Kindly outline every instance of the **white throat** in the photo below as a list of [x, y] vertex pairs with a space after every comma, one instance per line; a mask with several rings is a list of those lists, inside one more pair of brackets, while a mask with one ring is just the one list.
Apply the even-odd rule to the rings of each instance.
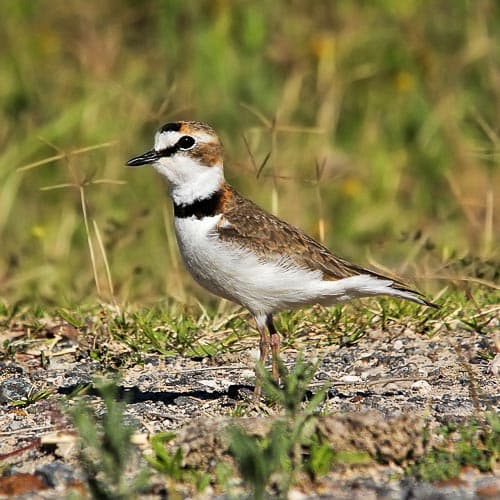
[[163, 176], [168, 179], [170, 186], [170, 195], [176, 205], [186, 205], [198, 200], [206, 198], [218, 190], [224, 182], [223, 168], [222, 164], [208, 167], [200, 165], [197, 161], [185, 156], [182, 158], [177, 158], [174, 160], [168, 158], [162, 159], [154, 164], [154, 168]]

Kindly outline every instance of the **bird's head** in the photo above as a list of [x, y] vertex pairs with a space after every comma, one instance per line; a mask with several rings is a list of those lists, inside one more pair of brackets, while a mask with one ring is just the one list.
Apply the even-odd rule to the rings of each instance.
[[223, 170], [223, 151], [222, 146], [214, 130], [205, 123], [193, 121], [179, 121], [165, 124], [156, 132], [153, 149], [131, 159], [127, 162], [127, 166], [134, 167], [152, 164], [155, 169], [170, 182], [172, 196], [175, 202], [181, 204], [187, 204], [210, 195], [218, 189], [224, 181]]

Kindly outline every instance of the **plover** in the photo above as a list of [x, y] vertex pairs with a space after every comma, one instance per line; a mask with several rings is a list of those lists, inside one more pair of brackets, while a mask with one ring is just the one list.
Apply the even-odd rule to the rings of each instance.
[[150, 164], [169, 181], [171, 198], [173, 202], [175, 230], [180, 251], [186, 266], [195, 280], [211, 292], [247, 308], [254, 317], [260, 337], [260, 360], [265, 364], [271, 348], [273, 378], [278, 379], [278, 362], [280, 346], [280, 337], [273, 323], [273, 314], [282, 310], [315, 304], [330, 305], [361, 297], [387, 295], [409, 300], [431, 307], [437, 307], [419, 293], [398, 280], [351, 263], [332, 254], [329, 249], [299, 229], [269, 213], [241, 195], [225, 181], [223, 170], [223, 148], [215, 131], [205, 123], [193, 121], [176, 121], [163, 126], [156, 132], [153, 149], [129, 160], [126, 165], [134, 167]]

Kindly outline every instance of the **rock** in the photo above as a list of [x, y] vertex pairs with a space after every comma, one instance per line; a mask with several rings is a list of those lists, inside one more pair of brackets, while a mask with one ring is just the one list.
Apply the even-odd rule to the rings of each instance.
[[205, 379], [197, 381], [200, 383], [200, 384], [210, 389], [215, 390], [220, 390], [220, 385], [221, 387], [220, 381], [219, 381], [212, 379]]
[[28, 380], [17, 378], [11, 377], [4, 380], [0, 383], [0, 404], [7, 403], [12, 401], [24, 399], [33, 391], [34, 387]]
[[493, 375], [498, 377], [500, 374], [500, 353], [497, 353], [493, 360], [491, 362], [488, 369], [489, 373]]
[[92, 383], [95, 378], [96, 374], [100, 372], [101, 368], [100, 363], [96, 362], [88, 362], [90, 363], [81, 364], [76, 366], [72, 369], [67, 371], [64, 375], [64, 378], [60, 385], [61, 387], [65, 388], [69, 388], [74, 387], [79, 385], [83, 385]]
[[457, 481], [438, 484], [439, 483], [434, 484], [417, 481], [409, 481], [407, 484], [407, 489], [402, 497], [403, 498], [409, 498], [417, 500], [472, 500], [474, 497], [466, 491], [464, 484], [458, 480]]
[[288, 493], [288, 497], [287, 495], [288, 500], [305, 500], [309, 498], [309, 497], [299, 490], [295, 488], [296, 489], [291, 489]]
[[188, 406], [192, 404], [193, 400], [191, 397], [187, 396], [180, 396], [174, 399], [174, 403], [179, 406]]
[[424, 393], [429, 393], [432, 391], [432, 387], [427, 381], [423, 380], [418, 380], [411, 385], [411, 389], [420, 391]]
[[393, 349], [396, 351], [402, 350], [404, 348], [404, 344], [402, 340], [396, 340], [393, 344]]
[[340, 378], [340, 381], [348, 383], [358, 383], [362, 382], [362, 378], [360, 376], [352, 375], [345, 375]]
[[485, 499], [489, 499], [500, 498], [500, 478], [489, 477], [481, 479], [476, 483], [475, 488], [475, 494], [478, 498]]
[[[388, 419], [381, 412], [371, 411], [363, 414], [353, 413], [341, 416], [332, 415], [317, 418], [310, 430], [322, 436], [337, 450], [348, 451], [360, 450], [365, 451], [373, 458], [387, 462], [401, 463], [409, 458], [414, 459], [422, 456], [424, 449], [424, 421], [419, 417], [408, 415]], [[256, 436], [265, 436], [276, 418], [235, 418], [199, 419], [182, 429], [171, 444], [172, 448], [182, 447], [185, 465], [198, 468], [213, 467], [217, 460], [227, 459], [228, 446], [228, 430], [235, 425]]]
[[78, 480], [79, 481], [83, 479], [68, 465], [59, 460], [54, 461], [43, 465], [36, 470], [36, 473], [44, 479], [48, 486], [53, 488], [64, 487]]

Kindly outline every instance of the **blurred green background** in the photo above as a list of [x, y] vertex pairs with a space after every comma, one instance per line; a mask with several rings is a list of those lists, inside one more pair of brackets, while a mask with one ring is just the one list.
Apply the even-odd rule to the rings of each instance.
[[0, 31], [0, 292], [4, 300], [64, 305], [86, 300], [155, 301], [165, 297], [186, 303], [203, 294], [186, 276], [177, 253], [165, 188], [151, 169], [125, 169], [125, 160], [150, 148], [156, 126], [175, 119], [193, 119], [210, 122], [220, 134], [226, 149], [226, 174], [230, 182], [260, 204], [322, 240], [336, 252], [359, 263], [384, 266], [422, 283], [428, 290], [439, 290], [448, 279], [493, 281], [498, 278], [500, 102], [500, 4], [497, 0], [273, 1], [180, 1], [3, 0], [0, 4], [2, 27]]

